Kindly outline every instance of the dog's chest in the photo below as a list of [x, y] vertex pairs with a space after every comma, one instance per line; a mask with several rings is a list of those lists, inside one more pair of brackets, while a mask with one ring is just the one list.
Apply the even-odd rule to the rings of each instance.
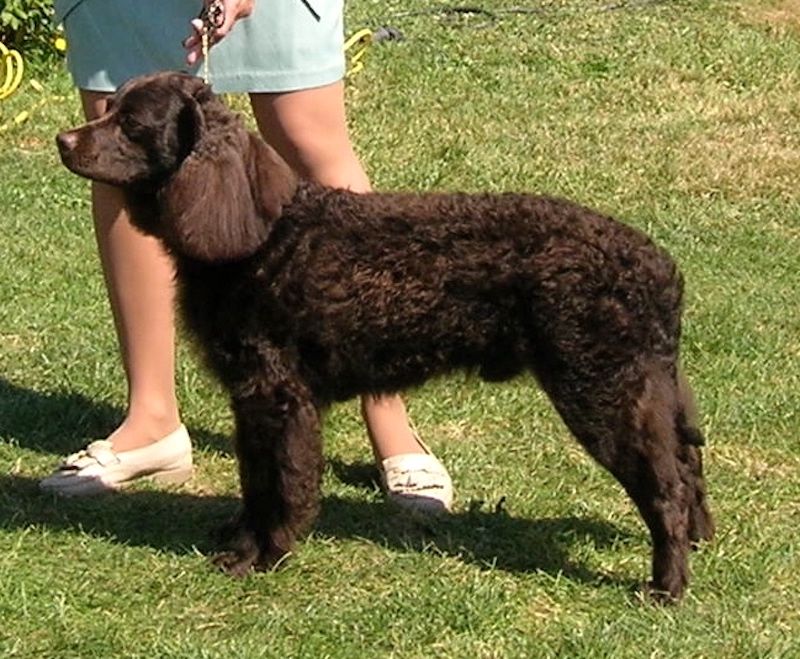
[[264, 333], [268, 318], [276, 316], [276, 303], [263, 276], [259, 276], [258, 272], [242, 263], [211, 266], [199, 269], [181, 267], [178, 272], [181, 311], [188, 328], [207, 350], [219, 345], [230, 346], [244, 342], [247, 334]]

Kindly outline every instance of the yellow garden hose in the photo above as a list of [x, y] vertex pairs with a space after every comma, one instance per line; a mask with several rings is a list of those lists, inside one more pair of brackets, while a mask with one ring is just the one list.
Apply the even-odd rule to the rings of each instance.
[[[0, 101], [5, 100], [18, 90], [22, 82], [24, 71], [24, 61], [22, 56], [18, 51], [8, 48], [0, 41]], [[11, 120], [0, 125], [0, 132], [3, 132], [26, 121], [32, 113], [49, 102], [64, 99], [62, 96], [46, 96], [41, 98], [28, 109], [20, 112]], [[55, 39], [54, 43], [55, 49], [62, 52], [66, 51], [66, 41], [60, 36]], [[30, 79], [29, 84], [38, 94], [44, 94], [45, 89], [36, 79]]]
[[346, 79], [361, 71], [364, 67], [363, 57], [366, 53], [368, 48], [373, 42], [373, 31], [367, 28], [358, 31], [349, 38], [344, 45], [344, 50], [348, 59], [348, 67], [346, 73]]
[[21, 83], [24, 71], [24, 65], [23, 58], [17, 50], [9, 49], [0, 41], [0, 101], [10, 96], [17, 90]]
[[[22, 55], [14, 49], [10, 49], [0, 42], [0, 101], [5, 100], [17, 91], [22, 83], [24, 72], [24, 61]], [[375, 33], [367, 27], [353, 34], [344, 44], [344, 48], [348, 61], [348, 68], [346, 74], [348, 78], [364, 69], [363, 59], [369, 46], [375, 41]], [[42, 98], [30, 108], [17, 114], [13, 119], [0, 125], [0, 132], [4, 132], [13, 126], [21, 124], [29, 118], [32, 112], [46, 103], [50, 99]], [[66, 50], [66, 43], [63, 37], [58, 37], [54, 44], [57, 50], [62, 51]], [[45, 92], [42, 86], [35, 80], [31, 80], [30, 85], [39, 93]]]
[[345, 77], [349, 78], [364, 69], [364, 58], [370, 46], [374, 44], [386, 41], [403, 41], [405, 37], [400, 31], [395, 28], [387, 26], [379, 27], [374, 30], [364, 28], [354, 33], [351, 37], [347, 39], [344, 45], [344, 49], [347, 60], [347, 68]]

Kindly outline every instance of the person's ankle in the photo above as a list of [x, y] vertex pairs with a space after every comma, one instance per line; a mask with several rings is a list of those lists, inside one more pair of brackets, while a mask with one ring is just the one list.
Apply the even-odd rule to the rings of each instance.
[[379, 463], [386, 459], [399, 455], [410, 454], [423, 454], [428, 453], [426, 449], [421, 443], [413, 431], [407, 427], [404, 431], [400, 431], [376, 433], [372, 431], [369, 432], [369, 436], [375, 458]]
[[113, 445], [115, 452], [121, 452], [141, 448], [152, 444], [162, 439], [179, 428], [181, 424], [179, 415], [168, 415], [152, 416], [146, 419], [142, 418], [138, 419], [126, 418], [107, 438]]
[[423, 454], [428, 452], [411, 427], [403, 400], [397, 395], [379, 397], [365, 396], [361, 398], [361, 411], [376, 461], [380, 463], [384, 460], [398, 455], [409, 454]]

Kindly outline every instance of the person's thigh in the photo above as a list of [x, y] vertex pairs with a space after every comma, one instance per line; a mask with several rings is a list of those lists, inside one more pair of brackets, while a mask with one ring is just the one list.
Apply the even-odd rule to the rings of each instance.
[[254, 114], [261, 133], [298, 172], [330, 185], [360, 189], [369, 186], [351, 147], [346, 121], [343, 82], [298, 91], [273, 94], [250, 94]]

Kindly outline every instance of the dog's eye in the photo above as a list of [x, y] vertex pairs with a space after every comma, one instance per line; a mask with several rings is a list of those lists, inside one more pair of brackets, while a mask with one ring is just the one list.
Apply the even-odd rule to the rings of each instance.
[[129, 115], [120, 113], [121, 115], [119, 122], [123, 132], [130, 140], [135, 141], [142, 136], [145, 130], [144, 126]]

